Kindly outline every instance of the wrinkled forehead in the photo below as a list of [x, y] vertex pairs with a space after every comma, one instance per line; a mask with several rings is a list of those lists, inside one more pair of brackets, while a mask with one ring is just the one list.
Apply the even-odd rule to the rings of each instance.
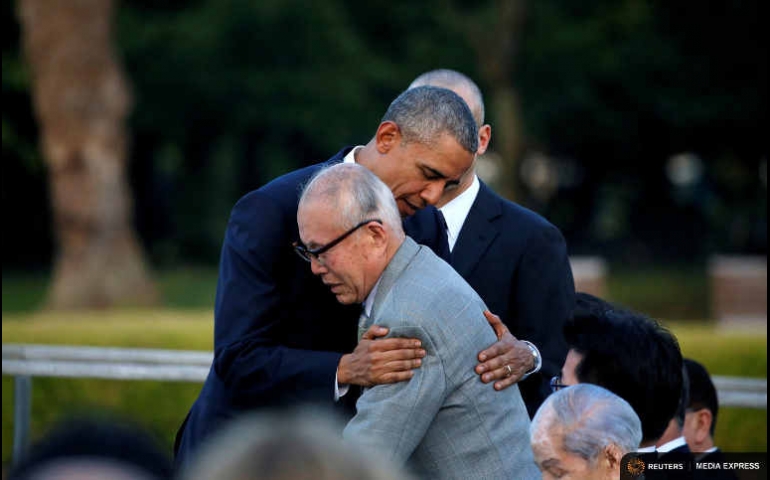
[[300, 232], [322, 230], [333, 228], [340, 223], [340, 216], [338, 210], [329, 202], [324, 202], [322, 198], [309, 197], [299, 204], [297, 214], [297, 221]]

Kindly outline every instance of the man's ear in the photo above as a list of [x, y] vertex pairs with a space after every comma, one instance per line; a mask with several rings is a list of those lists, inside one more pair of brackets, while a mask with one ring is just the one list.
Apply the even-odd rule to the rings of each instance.
[[389, 238], [389, 233], [381, 223], [372, 221], [367, 224], [364, 228], [367, 236], [367, 241], [373, 246], [378, 249], [382, 248], [387, 245], [387, 242]]
[[695, 435], [695, 439], [697, 443], [703, 443], [709, 438], [711, 425], [713, 421], [713, 417], [711, 411], [706, 408], [703, 408], [694, 412], [696, 424]]
[[488, 123], [479, 127], [479, 142], [477, 151], [477, 155], [483, 155], [486, 151], [488, 147], [491, 140], [492, 130], [491, 132], [491, 127]]
[[601, 461], [606, 462], [610, 469], [620, 469], [621, 461], [623, 456], [623, 452], [616, 444], [611, 444], [606, 446], [602, 452], [601, 457], [602, 455]]
[[401, 143], [401, 133], [397, 124], [391, 121], [383, 121], [378, 128], [375, 137], [377, 151], [381, 154], [385, 154]]

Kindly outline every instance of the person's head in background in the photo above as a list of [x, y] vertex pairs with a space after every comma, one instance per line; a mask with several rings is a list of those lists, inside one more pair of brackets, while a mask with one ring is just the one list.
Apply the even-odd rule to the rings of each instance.
[[635, 451], [642, 438], [642, 427], [638, 417], [628, 402], [604, 388], [589, 384], [580, 384], [563, 389], [550, 395], [536, 412], [530, 427], [532, 447], [536, 462], [543, 475], [542, 479], [568, 478], [575, 480], [615, 480], [620, 478], [620, 467], [622, 458], [626, 453]]
[[689, 379], [689, 399], [685, 414], [683, 433], [692, 452], [704, 452], [715, 447], [714, 438], [718, 413], [718, 398], [716, 389], [706, 368], [695, 360], [685, 358], [684, 363]]
[[[476, 151], [476, 156], [481, 156], [486, 152], [492, 135], [491, 125], [485, 123], [485, 107], [482, 93], [476, 83], [467, 76], [457, 71], [449, 69], [435, 69], [420, 75], [410, 84], [409, 89], [421, 86], [433, 86], [445, 88], [453, 91], [459, 95], [468, 105], [478, 128], [478, 147]], [[471, 184], [475, 175], [476, 157], [473, 165], [463, 177], [458, 185], [447, 189], [436, 206], [441, 207], [453, 199], [468, 188]]]
[[652, 447], [663, 434], [677, 410], [682, 390], [682, 355], [677, 341], [673, 334], [653, 319], [610, 303], [586, 293], [578, 292], [573, 317], [565, 323], [564, 332], [569, 349], [560, 377], [555, 384], [570, 385], [581, 383], [590, 383], [604, 387], [627, 401], [633, 408], [641, 420], [643, 433], [641, 447]]
[[341, 435], [342, 424], [336, 425], [339, 420], [320, 410], [282, 410], [248, 414], [229, 423], [202, 448], [199, 455], [180, 474], [180, 480], [305, 480], [407, 480], [411, 478], [397, 467], [385, 464], [384, 460], [360, 451], [353, 445], [343, 442]]
[[59, 423], [38, 442], [32, 445], [20, 461], [13, 465], [8, 476], [9, 480], [155, 480], [172, 478], [172, 461], [157, 440], [136, 424], [120, 419], [90, 416], [70, 419]]
[[683, 436], [683, 429], [685, 421], [686, 411], [689, 401], [689, 383], [688, 374], [686, 369], [683, 365], [683, 370], [682, 375], [683, 379], [682, 386], [682, 390], [675, 415], [670, 421], [665, 431], [656, 443], [656, 447], [660, 447], [665, 444]]
[[401, 215], [405, 217], [428, 205], [436, 205], [445, 190], [457, 185], [472, 165], [478, 146], [478, 130], [469, 107], [462, 98], [450, 90], [438, 87], [424, 86], [403, 91], [391, 104], [382, 118], [375, 135], [366, 146], [355, 154], [356, 162], [368, 168], [388, 186], [396, 200]]

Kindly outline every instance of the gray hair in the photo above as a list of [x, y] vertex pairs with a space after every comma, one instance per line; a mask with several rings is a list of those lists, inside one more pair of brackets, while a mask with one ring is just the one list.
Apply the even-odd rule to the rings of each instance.
[[483, 96], [479, 87], [471, 78], [460, 72], [449, 69], [437, 69], [421, 74], [409, 85], [408, 89], [427, 85], [446, 88], [455, 91], [462, 88], [467, 89], [470, 94], [470, 98], [468, 103], [478, 127], [484, 125], [485, 113], [485, 108]]
[[391, 121], [398, 125], [404, 142], [415, 142], [426, 145], [432, 145], [440, 135], [445, 133], [451, 135], [468, 152], [475, 153], [478, 147], [478, 128], [470, 108], [461, 97], [449, 89], [431, 86], [423, 86], [405, 90], [392, 102], [381, 121]]
[[615, 445], [625, 453], [636, 451], [642, 439], [641, 422], [630, 404], [610, 391], [592, 384], [578, 384], [560, 390], [548, 396], [533, 418], [530, 428], [531, 437], [539, 428], [549, 431], [558, 426], [563, 433], [563, 444], [566, 451], [579, 456], [592, 463], [596, 461], [604, 448], [610, 445]]
[[304, 188], [299, 201], [300, 206], [310, 201], [322, 201], [332, 207], [334, 211], [339, 212], [339, 221], [348, 229], [365, 220], [377, 218], [399, 237], [403, 237], [402, 220], [392, 193], [385, 183], [381, 180], [367, 168], [354, 163], [340, 163], [319, 170], [310, 180]]

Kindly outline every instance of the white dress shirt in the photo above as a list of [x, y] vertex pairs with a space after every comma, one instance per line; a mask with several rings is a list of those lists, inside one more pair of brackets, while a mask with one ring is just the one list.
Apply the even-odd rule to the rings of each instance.
[[476, 198], [480, 188], [480, 183], [478, 178], [475, 174], [473, 181], [469, 188], [439, 209], [444, 216], [447, 226], [447, 238], [450, 252], [452, 251], [471, 208]]
[[681, 436], [664, 444], [659, 447], [657, 447], [657, 451], [661, 453], [666, 453], [671, 451], [684, 445], [686, 445], [686, 441], [684, 436]]
[[347, 153], [345, 157], [344, 156], [343, 163], [356, 163], [355, 158], [355, 153], [363, 147], [359, 145], [351, 149], [348, 154]]

